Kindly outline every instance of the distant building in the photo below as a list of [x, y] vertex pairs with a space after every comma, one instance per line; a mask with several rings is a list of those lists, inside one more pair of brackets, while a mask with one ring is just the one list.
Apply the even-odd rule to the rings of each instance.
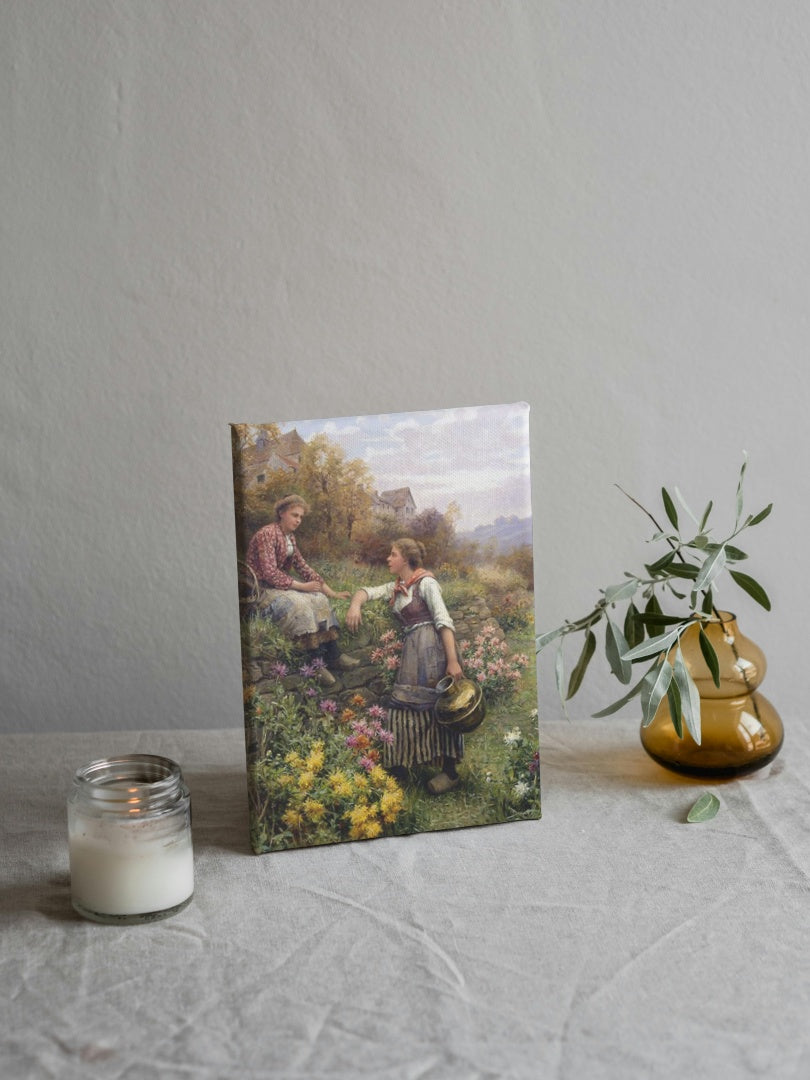
[[378, 513], [393, 513], [396, 517], [404, 522], [410, 521], [416, 513], [416, 505], [410, 490], [407, 486], [397, 489], [374, 493], [372, 500], [372, 509]]
[[241, 455], [240, 463], [244, 486], [247, 488], [264, 483], [270, 473], [281, 470], [294, 474], [300, 467], [302, 450], [307, 445], [294, 428], [276, 440], [272, 440], [264, 430], [260, 432], [254, 444], [245, 448]]

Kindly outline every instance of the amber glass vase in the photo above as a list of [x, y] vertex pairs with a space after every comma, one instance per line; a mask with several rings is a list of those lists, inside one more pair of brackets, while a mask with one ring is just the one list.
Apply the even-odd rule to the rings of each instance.
[[649, 726], [641, 728], [641, 742], [648, 754], [661, 765], [687, 775], [719, 778], [736, 776], [761, 768], [777, 756], [783, 741], [783, 727], [779, 716], [771, 703], [756, 690], [765, 676], [766, 664], [764, 654], [758, 646], [739, 632], [734, 614], [719, 611], [718, 618], [702, 625], [718, 657], [720, 685], [716, 686], [700, 649], [698, 623], [688, 628], [681, 637], [681, 649], [684, 661], [698, 689], [701, 708], [701, 744], [697, 744], [684, 726], [683, 736], [679, 738], [673, 726], [666, 696]]

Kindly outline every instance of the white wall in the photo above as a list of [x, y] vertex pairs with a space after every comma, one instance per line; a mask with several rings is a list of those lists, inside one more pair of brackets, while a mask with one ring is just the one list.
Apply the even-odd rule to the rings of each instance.
[[[2, 729], [27, 730], [240, 726], [241, 694], [227, 423], [526, 400], [532, 405], [539, 626], [580, 614], [603, 586], [645, 558], [645, 521], [612, 485], [655, 505], [661, 483], [678, 484], [698, 505], [713, 497], [731, 514], [741, 450], [748, 449], [751, 509], [773, 499], [777, 509], [750, 545], [750, 570], [770, 588], [776, 612], [768, 616], [730, 588], [728, 601], [771, 660], [766, 692], [787, 719], [803, 698], [808, 367], [810, 258], [810, 12], [803, 0], [453, 0], [164, 0], [5, 0], [0, 9], [2, 312]], [[612, 698], [613, 682], [597, 676], [572, 711], [582, 719]], [[544, 677], [543, 708], [555, 708], [552, 681]]]

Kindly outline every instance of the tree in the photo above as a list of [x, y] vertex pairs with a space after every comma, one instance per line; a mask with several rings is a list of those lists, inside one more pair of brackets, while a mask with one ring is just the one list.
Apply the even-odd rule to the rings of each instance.
[[295, 477], [297, 489], [310, 503], [310, 511], [301, 527], [302, 534], [307, 538], [308, 550], [323, 554], [341, 555], [347, 553], [355, 529], [360, 521], [369, 515], [372, 501], [372, 477], [365, 463], [359, 458], [346, 462], [344, 450], [323, 433], [313, 437], [302, 451], [300, 466]]

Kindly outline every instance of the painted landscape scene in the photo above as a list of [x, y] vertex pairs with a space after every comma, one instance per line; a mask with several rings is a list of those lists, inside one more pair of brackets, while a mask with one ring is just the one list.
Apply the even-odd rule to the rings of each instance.
[[361, 417], [232, 425], [237, 548], [251, 845], [258, 852], [539, 818], [540, 800], [529, 452], [528, 405], [516, 404]]

